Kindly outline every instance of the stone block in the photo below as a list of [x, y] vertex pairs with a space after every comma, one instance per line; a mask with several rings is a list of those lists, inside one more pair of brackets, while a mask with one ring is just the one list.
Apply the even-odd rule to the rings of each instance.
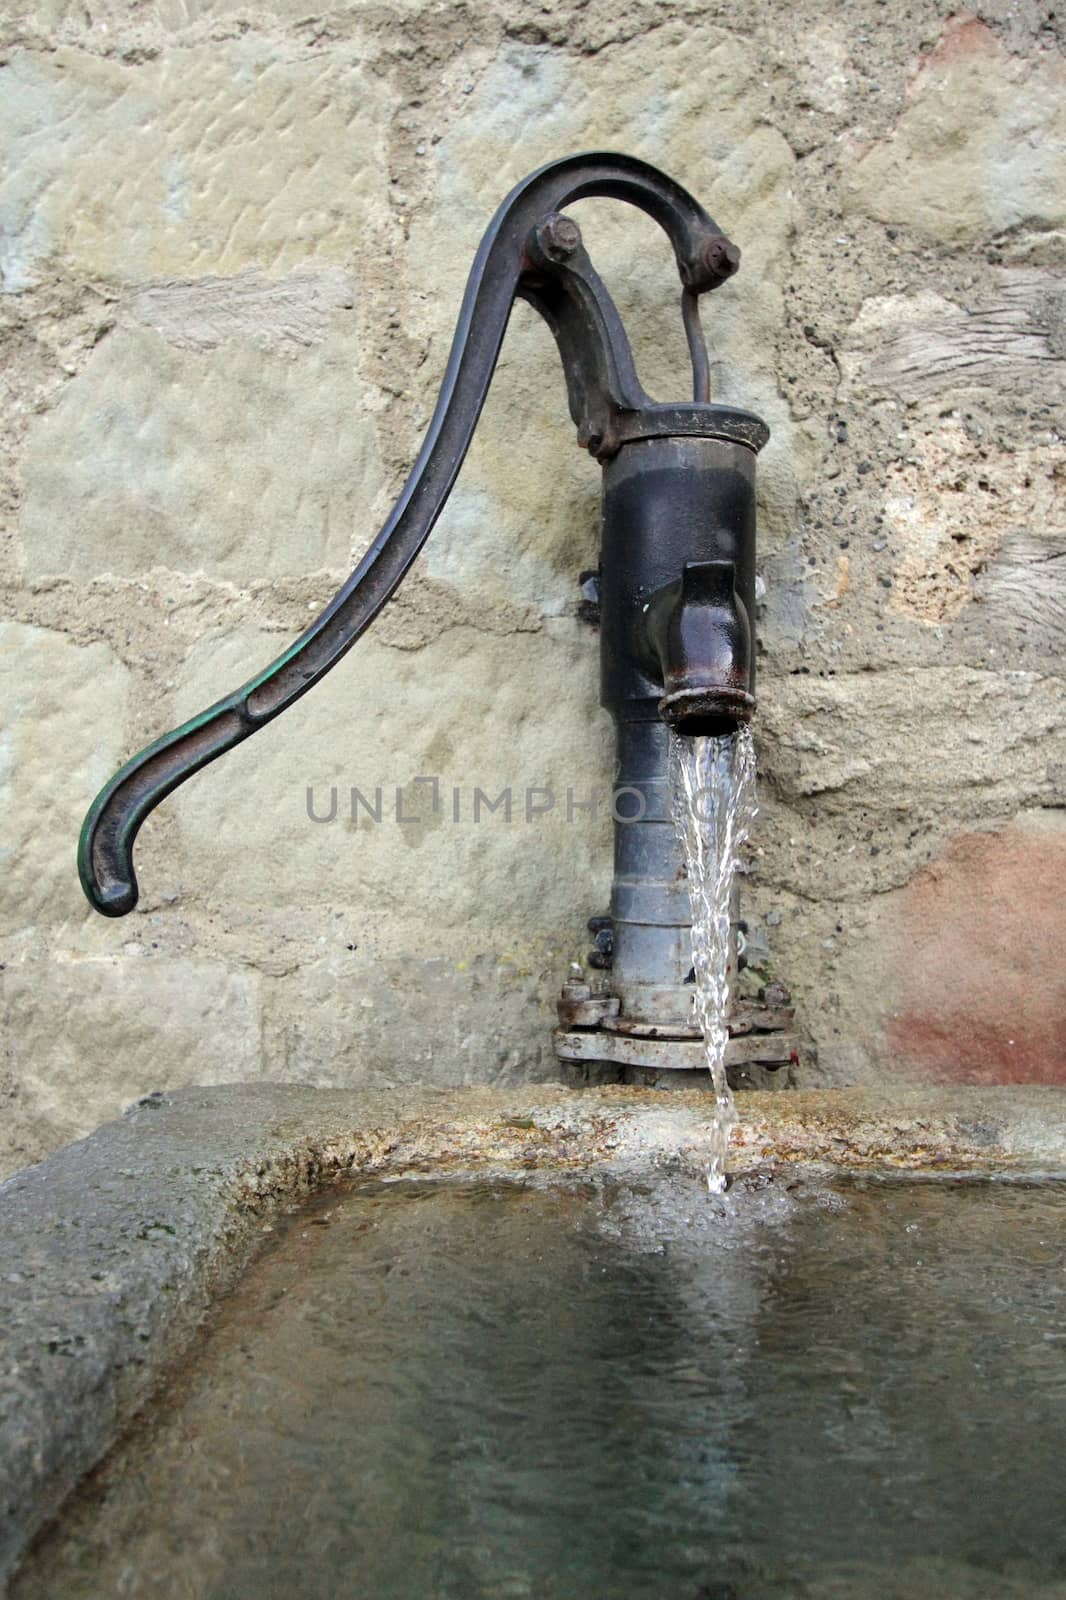
[[1062, 787], [1055, 777], [1056, 764], [1066, 759], [1066, 686], [1060, 677], [1020, 671], [991, 672], [945, 665], [938, 670], [891, 670], [831, 677], [793, 676], [781, 678], [763, 695], [757, 732], [763, 812], [755, 834], [764, 886], [824, 904], [827, 915], [840, 903], [861, 903], [871, 894], [900, 886], [963, 825], [987, 825], [1026, 806], [1062, 804]]
[[928, 1080], [961, 1083], [1066, 1083], [1066, 966], [1061, 958], [1066, 939], [1066, 823], [1061, 812], [1045, 811], [1022, 817], [1015, 825], [988, 833], [959, 833], [940, 858], [911, 882], [893, 907], [897, 1002], [887, 1020], [886, 1043], [891, 1057]]
[[[426, 954], [439, 946], [430, 926], [405, 955], [382, 959], [337, 948], [268, 986], [264, 1020], [265, 1075], [282, 1082], [335, 1086], [397, 1089], [422, 1084], [442, 1087], [486, 1083], [498, 1085], [557, 1080], [565, 1075], [552, 1050], [551, 1033], [557, 1022], [554, 1001], [567, 970], [565, 947], [523, 945], [520, 951], [502, 928], [497, 951], [478, 948], [477, 934], [452, 938], [448, 954]], [[575, 937], [582, 929], [575, 918]]]
[[272, 41], [252, 34], [162, 53], [150, 61], [108, 59], [62, 46], [48, 53], [18, 52], [0, 70], [0, 142], [10, 162], [3, 192], [3, 287], [19, 292], [50, 270], [131, 285], [170, 275], [232, 274], [253, 267], [278, 276], [308, 260], [345, 265], [364, 245], [385, 197], [384, 129], [389, 103], [382, 81], [362, 71], [355, 49], [329, 59], [279, 50]]
[[[167, 804], [178, 826], [177, 855], [152, 856], [151, 822], [142, 837], [140, 878], [145, 892], [164, 882], [199, 901], [249, 907], [343, 904], [365, 937], [378, 928], [421, 926], [428, 946], [454, 929], [481, 945], [488, 930], [506, 929], [509, 937], [577, 926], [603, 907], [609, 890], [611, 728], [597, 704], [598, 641], [584, 625], [560, 618], [535, 633], [496, 635], [463, 626], [450, 629], [416, 651], [389, 648], [370, 632], [315, 690], [284, 715], [188, 782]], [[286, 641], [254, 630], [206, 639], [192, 650], [174, 705], [175, 724], [194, 714], [264, 666]], [[601, 794], [597, 817], [576, 808], [597, 786]], [[438, 779], [437, 810], [430, 785], [418, 778]], [[359, 800], [351, 801], [356, 787], [379, 819]], [[567, 817], [567, 788], [575, 801]]]
[[[86, 365], [30, 430], [21, 468], [26, 489], [19, 527], [30, 575], [137, 576], [156, 566], [246, 585], [257, 578], [328, 569], [345, 573], [352, 563], [354, 539], [361, 550], [376, 530], [381, 470], [368, 390], [358, 377], [358, 345], [347, 312], [322, 308], [322, 279], [304, 274], [281, 307], [264, 292], [234, 306], [215, 296], [144, 295], [139, 303], [143, 315], [156, 318], [172, 340], [132, 316], [101, 343]], [[215, 347], [189, 348], [195, 338]], [[257, 320], [266, 346], [254, 335]]]
[[105, 643], [78, 645], [60, 632], [9, 622], [0, 624], [0, 702], [4, 707], [4, 726], [0, 748], [0, 802], [3, 814], [0, 931], [6, 934], [82, 914], [76, 870], [76, 844], [87, 801], [109, 777], [121, 760], [129, 699], [129, 672]]
[[844, 194], [851, 209], [885, 222], [910, 227], [937, 243], [960, 247], [1023, 227], [1036, 230], [1054, 228], [1066, 222], [1066, 68], [1052, 49], [1029, 57], [1012, 54], [990, 27], [963, 12], [948, 21], [937, 46], [923, 59], [913, 77], [907, 103], [891, 136], [866, 146], [856, 139]]
[[840, 938], [832, 985], [841, 1000], [835, 1020], [851, 1057], [862, 1044], [879, 1076], [958, 1084], [1019, 1083], [1066, 1084], [1066, 974], [1061, 957], [1066, 934], [1066, 905], [1060, 888], [1066, 876], [1066, 832], [1060, 811], [1021, 812], [1009, 825], [987, 831], [960, 830], [947, 840], [942, 851], [899, 889], [874, 901], [865, 925]]
[[6, 1073], [11, 1087], [0, 1161], [8, 1171], [68, 1140], [81, 1137], [136, 1098], [158, 1088], [257, 1079], [261, 1075], [259, 975], [210, 958], [173, 960], [142, 949], [139, 953], [70, 960], [31, 952], [0, 971], [0, 992], [6, 1020]]
[[839, 357], [842, 376], [841, 398], [859, 406], [890, 395], [913, 407], [914, 403], [939, 405], [947, 393], [958, 403], [978, 401], [994, 407], [1004, 398], [1022, 394], [1029, 403], [1054, 405], [1061, 394], [1066, 338], [1066, 293], [1054, 274], [1031, 269], [999, 269], [983, 274], [962, 304], [928, 287], [906, 295], [875, 296], [865, 301], [847, 332]]
[[[993, 573], [1000, 548], [1011, 535], [1027, 536], [1050, 556], [1066, 534], [1066, 500], [1060, 447], [1048, 444], [1006, 452], [992, 440], [972, 438], [953, 420], [914, 442], [905, 457], [892, 464], [885, 474], [884, 529], [891, 539], [896, 561], [890, 604], [901, 613], [929, 623], [954, 622], [981, 591], [981, 575]], [[1045, 590], [1050, 611], [1058, 610], [1061, 624], [1063, 575], [1059, 567], [1036, 562], [1028, 575], [1034, 601]]]

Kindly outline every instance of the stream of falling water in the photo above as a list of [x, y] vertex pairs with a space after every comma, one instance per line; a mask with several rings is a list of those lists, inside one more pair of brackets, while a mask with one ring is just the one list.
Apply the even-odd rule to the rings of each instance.
[[716, 1105], [707, 1181], [710, 1192], [721, 1193], [726, 1187], [725, 1158], [731, 1131], [737, 1120], [733, 1097], [727, 1081], [725, 1058], [728, 1035], [730, 930], [732, 889], [740, 847], [748, 836], [756, 813], [755, 756], [751, 728], [745, 725], [726, 737], [671, 735], [670, 770], [675, 821], [687, 871], [692, 911], [692, 940], [696, 1018], [703, 1032], [708, 1070], [711, 1075]]

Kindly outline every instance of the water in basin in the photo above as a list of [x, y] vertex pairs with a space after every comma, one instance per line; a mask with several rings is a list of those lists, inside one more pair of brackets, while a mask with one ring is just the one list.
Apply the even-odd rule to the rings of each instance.
[[1063, 1252], [1066, 1188], [1017, 1182], [752, 1180], [714, 1198], [698, 1180], [670, 1173], [640, 1181], [402, 1182], [336, 1194], [291, 1217], [215, 1316], [185, 1369], [37, 1545], [12, 1590], [16, 1600], [113, 1596], [221, 1600], [365, 1597], [369, 1600], [753, 1600], [1066, 1595], [1066, 1287]]

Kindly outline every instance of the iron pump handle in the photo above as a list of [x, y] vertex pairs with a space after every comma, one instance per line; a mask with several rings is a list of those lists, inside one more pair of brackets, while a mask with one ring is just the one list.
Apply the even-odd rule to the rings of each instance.
[[[385, 525], [350, 576], [319, 616], [287, 650], [250, 682], [140, 752], [113, 777], [93, 802], [82, 829], [77, 858], [82, 885], [93, 907], [107, 916], [121, 916], [135, 908], [139, 891], [131, 854], [137, 833], [150, 812], [184, 780], [258, 730], [302, 696], [336, 664], [376, 617], [411, 567], [445, 504], [471, 441], [492, 378], [515, 297], [525, 298], [547, 321], [560, 347], [578, 439], [603, 460], [627, 438], [654, 434], [656, 413], [663, 413], [662, 431], [683, 432], [687, 407], [657, 407], [637, 381], [628, 342], [616, 309], [584, 252], [575, 223], [559, 214], [565, 205], [587, 197], [619, 198], [641, 209], [661, 225], [673, 244], [683, 291], [683, 309], [694, 369], [696, 402], [706, 401], [706, 353], [698, 326], [697, 297], [733, 275], [740, 255], [706, 212], [682, 187], [650, 165], [623, 155], [593, 152], [550, 163], [523, 180], [502, 203], [481, 241], [468, 280], [438, 401], [417, 460]], [[738, 411], [732, 436], [757, 423]]]

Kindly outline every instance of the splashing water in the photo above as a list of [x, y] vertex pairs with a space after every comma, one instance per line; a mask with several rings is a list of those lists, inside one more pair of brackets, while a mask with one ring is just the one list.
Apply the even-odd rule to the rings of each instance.
[[726, 1074], [725, 1056], [728, 1038], [730, 932], [732, 888], [740, 847], [747, 838], [756, 813], [754, 745], [750, 728], [744, 725], [731, 735], [686, 737], [671, 733], [670, 770], [675, 821], [687, 871], [692, 911], [692, 937], [696, 1019], [703, 1032], [707, 1063], [715, 1093], [716, 1111], [712, 1132], [712, 1155], [707, 1177], [709, 1191], [720, 1194], [726, 1188], [725, 1159], [731, 1130], [738, 1119]]

